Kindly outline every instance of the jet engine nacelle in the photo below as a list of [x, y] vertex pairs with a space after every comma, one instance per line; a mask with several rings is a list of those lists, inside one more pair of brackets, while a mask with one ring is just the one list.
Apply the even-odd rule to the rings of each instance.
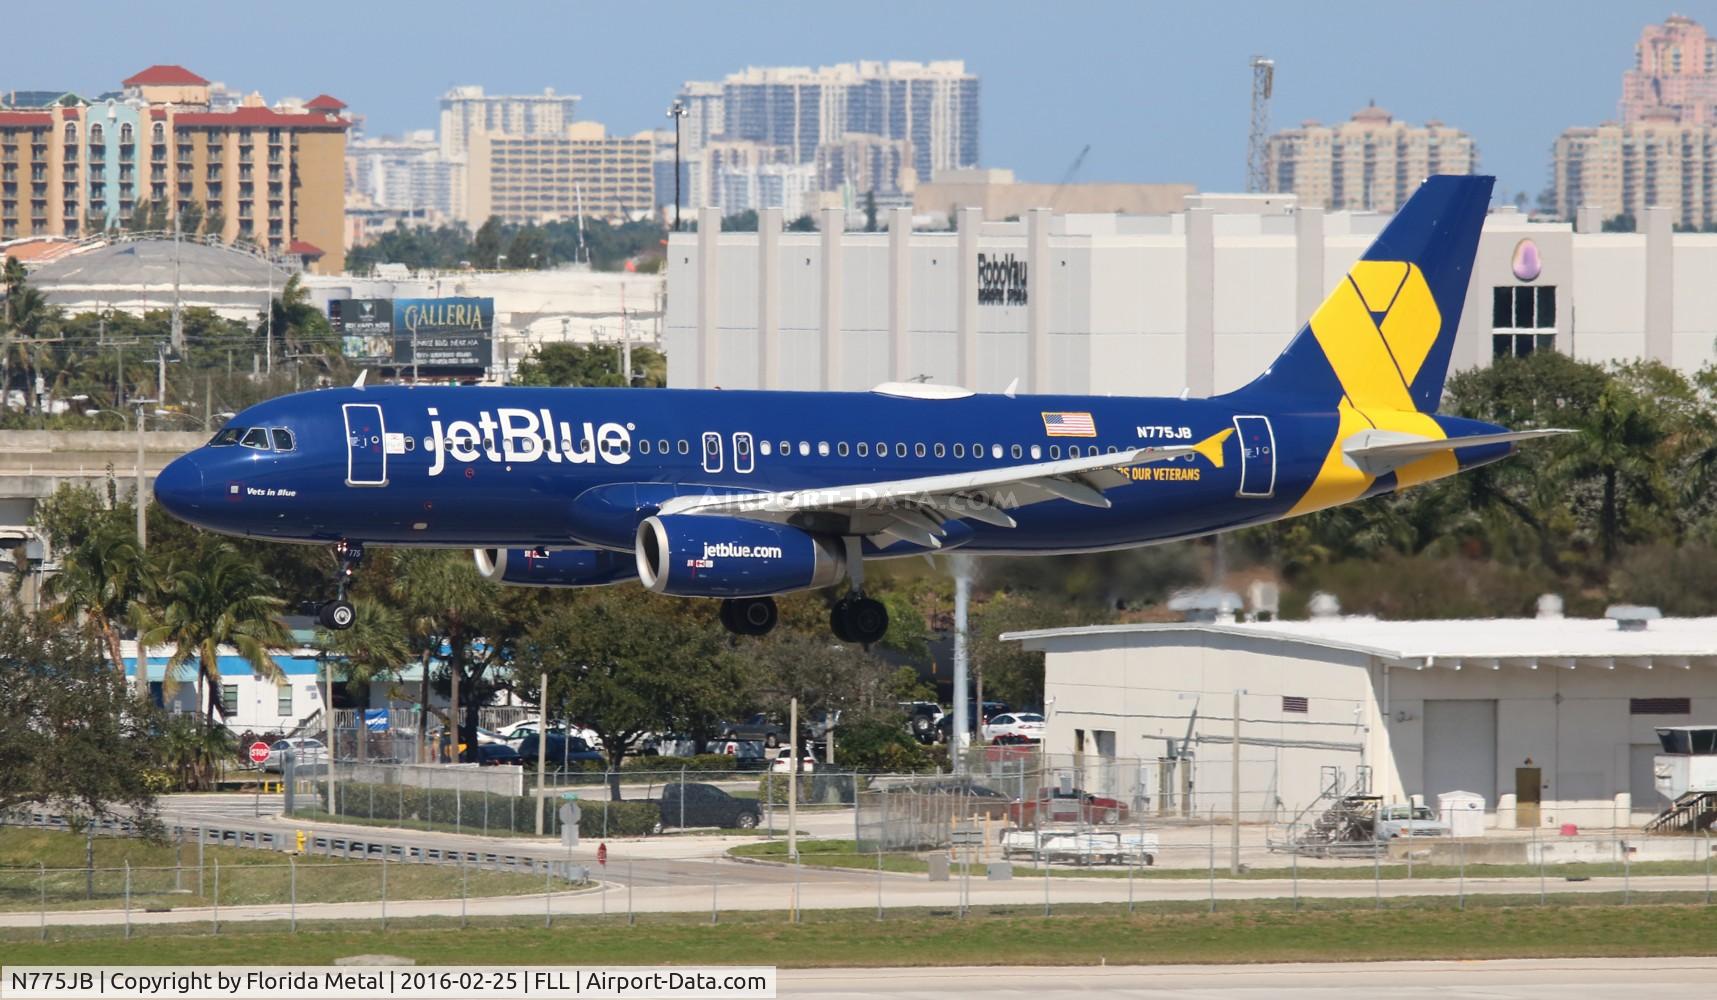
[[483, 578], [492, 582], [524, 586], [563, 587], [581, 587], [607, 585], [627, 581], [635, 572], [633, 561], [625, 552], [585, 549], [554, 550], [540, 555], [525, 549], [476, 549], [473, 554], [478, 572]]
[[840, 539], [811, 534], [793, 526], [711, 515], [664, 515], [647, 518], [636, 533], [636, 570], [643, 585], [656, 592], [678, 596], [717, 597], [749, 597], [773, 595], [834, 585], [846, 574], [845, 547]]

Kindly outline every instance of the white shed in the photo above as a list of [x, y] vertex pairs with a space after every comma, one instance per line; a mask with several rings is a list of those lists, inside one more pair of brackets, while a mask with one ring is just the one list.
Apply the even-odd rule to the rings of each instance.
[[1393, 802], [1462, 790], [1484, 798], [1490, 825], [1606, 827], [1642, 823], [1667, 805], [1653, 786], [1658, 726], [1717, 722], [1717, 619], [1606, 620], [1562, 618], [1389, 622], [1363, 616], [1291, 622], [1134, 624], [1040, 630], [1003, 636], [1046, 652], [1046, 750], [1087, 762], [1134, 763], [1157, 774], [1154, 809], [1227, 815], [1232, 800], [1234, 747], [1238, 730], [1240, 808], [1248, 819], [1288, 820], [1316, 806], [1327, 790], [1362, 788]]

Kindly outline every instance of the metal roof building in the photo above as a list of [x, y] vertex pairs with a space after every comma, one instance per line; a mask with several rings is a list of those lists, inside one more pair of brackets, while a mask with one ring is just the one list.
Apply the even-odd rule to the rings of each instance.
[[1294, 622], [1141, 624], [1054, 629], [1005, 635], [1045, 654], [1046, 750], [1099, 766], [1114, 758], [1153, 762], [1186, 754], [1192, 757], [1190, 797], [1177, 777], [1158, 788], [1182, 812], [1231, 811], [1235, 733], [1239, 734], [1241, 811], [1249, 818], [1285, 820], [1313, 807], [1332, 784], [1348, 791], [1364, 788], [1391, 801], [1463, 790], [1483, 796], [1492, 826], [1628, 825], [1656, 815], [1665, 805], [1652, 786], [1657, 727], [1717, 721], [1717, 619], [1653, 619], [1651, 609], [1628, 609], [1619, 620], [1562, 618], [1389, 622], [1359, 616]]

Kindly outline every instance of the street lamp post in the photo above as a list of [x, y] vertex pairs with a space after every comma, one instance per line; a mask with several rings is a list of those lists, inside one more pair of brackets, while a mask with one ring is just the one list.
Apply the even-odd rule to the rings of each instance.
[[684, 117], [688, 114], [689, 110], [681, 99], [675, 98], [666, 115], [674, 119], [675, 135], [674, 186], [675, 190], [674, 219], [674, 228], [676, 232], [681, 230], [681, 218], [680, 214], [681, 198], [681, 124]]

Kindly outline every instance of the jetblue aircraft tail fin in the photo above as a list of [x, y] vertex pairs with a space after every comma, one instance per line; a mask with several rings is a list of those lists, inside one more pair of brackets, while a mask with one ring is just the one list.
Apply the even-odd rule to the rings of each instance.
[[1439, 176], [1427, 179], [1381, 232], [1270, 368], [1251, 383], [1232, 394], [1332, 409], [1345, 397], [1353, 407], [1429, 413], [1438, 407], [1494, 179], [1486, 176]]

